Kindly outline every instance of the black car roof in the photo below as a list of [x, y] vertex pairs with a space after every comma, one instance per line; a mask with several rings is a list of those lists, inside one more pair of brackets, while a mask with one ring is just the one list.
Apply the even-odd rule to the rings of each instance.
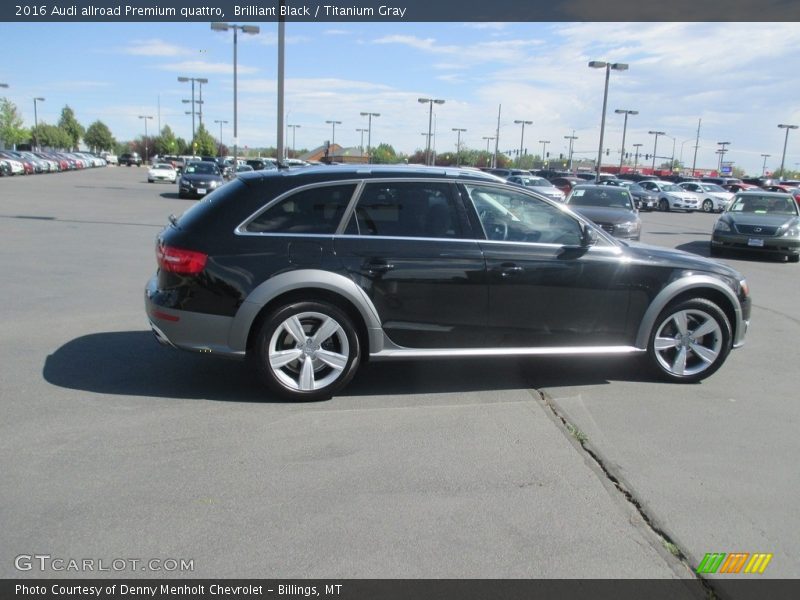
[[283, 178], [287, 180], [292, 178], [307, 179], [311, 182], [330, 180], [372, 178], [390, 177], [395, 178], [447, 178], [491, 182], [505, 182], [505, 180], [494, 175], [479, 171], [458, 168], [399, 165], [332, 165], [314, 166], [286, 169], [274, 169], [266, 171], [257, 171], [239, 174], [239, 179], [248, 184]]

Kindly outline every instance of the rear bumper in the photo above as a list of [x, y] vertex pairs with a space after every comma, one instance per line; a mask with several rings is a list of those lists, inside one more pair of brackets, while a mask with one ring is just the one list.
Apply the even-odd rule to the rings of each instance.
[[181, 310], [171, 307], [169, 301], [170, 295], [160, 292], [156, 285], [156, 277], [152, 277], [145, 289], [145, 309], [150, 326], [159, 343], [186, 350], [235, 358], [245, 358], [245, 352], [233, 350], [228, 344], [228, 338], [234, 318]]

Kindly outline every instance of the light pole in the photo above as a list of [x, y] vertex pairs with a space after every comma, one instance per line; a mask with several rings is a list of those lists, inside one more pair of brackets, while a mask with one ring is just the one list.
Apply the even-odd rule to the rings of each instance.
[[287, 124], [287, 131], [289, 127], [290, 128], [292, 129], [292, 153], [295, 153], [296, 149], [295, 143], [296, 129], [300, 127], [301, 127], [301, 125], [297, 125]]
[[222, 155], [221, 151], [222, 147], [222, 128], [223, 124], [227, 124], [230, 123], [226, 120], [215, 120], [214, 122], [220, 125], [219, 147], [218, 152], [220, 156]]
[[457, 162], [456, 166], [460, 166], [460, 160], [461, 138], [461, 133], [468, 130], [464, 128], [452, 128], [452, 131], [457, 131], [457, 147], [456, 158]]
[[574, 141], [579, 138], [575, 134], [575, 130], [573, 130], [572, 135], [568, 136], [564, 136], [564, 139], [568, 139], [569, 141], [568, 167], [568, 171], [572, 171], [573, 145]]
[[606, 71], [601, 122], [600, 139], [599, 144], [597, 165], [596, 172], [596, 182], [599, 183], [604, 137], [604, 130], [607, 102], [610, 73], [611, 70], [623, 71], [628, 69], [628, 64], [622, 63], [610, 63], [603, 61], [591, 61], [587, 64], [591, 68], [605, 68]]
[[524, 141], [524, 135], [525, 125], [532, 125], [534, 122], [527, 120], [514, 120], [514, 124], [521, 124], [521, 138], [519, 152], [518, 166], [520, 167], [523, 153]]
[[495, 137], [491, 136], [485, 136], [481, 139], [483, 139], [487, 141], [487, 147], [486, 151], [488, 155], [489, 152], [489, 147], [490, 141], [496, 140], [495, 139]]
[[719, 174], [721, 173], [722, 161], [724, 156], [727, 152], [727, 146], [731, 144], [730, 142], [717, 142], [717, 145], [720, 146], [717, 153], [719, 154], [718, 173]]
[[624, 122], [622, 144], [620, 160], [619, 173], [623, 172], [622, 171], [623, 164], [625, 152], [625, 143], [628, 115], [638, 115], [638, 111], [634, 110], [620, 109], [615, 109], [615, 114], [624, 114]]
[[432, 124], [432, 112], [433, 104], [444, 104], [445, 100], [441, 99], [425, 98], [418, 98], [418, 102], [423, 104], [428, 102], [429, 106], [429, 119], [428, 134], [426, 149], [426, 165], [431, 165], [431, 148], [430, 148]]
[[648, 133], [655, 136], [654, 141], [654, 147], [653, 154], [652, 167], [653, 173], [655, 170], [655, 166], [657, 147], [657, 141], [659, 135], [667, 135], [662, 131], [649, 131]]
[[[200, 88], [202, 91], [202, 84], [209, 81], [205, 78], [200, 78], [180, 76], [176, 79], [180, 82], [191, 82], [191, 100], [185, 99], [181, 101], [185, 104], [191, 103], [192, 125], [192, 143], [194, 143], [195, 133], [195, 116], [196, 112], [195, 89], [195, 83], [200, 84]], [[200, 99], [202, 103], [202, 94]], [[202, 117], [201, 119], [201, 125], [202, 123]]]
[[371, 163], [371, 123], [372, 117], [379, 117], [381, 113], [365, 112], [361, 112], [360, 115], [363, 116], [368, 116], [368, 126], [367, 130], [368, 134], [367, 153], [367, 159], [368, 164]]
[[542, 157], [542, 164], [544, 168], [545, 162], [546, 146], [551, 142], [548, 140], [539, 140], [539, 144], [540, 142], [543, 146]]
[[786, 152], [788, 141], [788, 135], [790, 129], [798, 129], [798, 125], [783, 124], [779, 124], [778, 127], [786, 130], [785, 139], [782, 156], [781, 162], [780, 173], [781, 178], [785, 177], [784, 176], [784, 169]]
[[364, 150], [364, 146], [363, 141], [364, 133], [368, 131], [367, 130], [366, 128], [357, 128], [355, 131], [360, 132], [361, 136], [360, 141], [360, 146], [359, 146], [362, 157], [363, 159]]
[[637, 170], [639, 152], [639, 149], [644, 145], [640, 143], [637, 143], [632, 145], [636, 148], [635, 152], [634, 167], [634, 174]]
[[234, 169], [237, 165], [238, 145], [238, 115], [237, 102], [238, 98], [237, 93], [237, 34], [239, 30], [246, 34], [250, 34], [254, 35], [260, 33], [260, 27], [251, 25], [244, 25], [222, 22], [212, 22], [210, 28], [214, 31], [227, 31], [233, 28], [233, 102], [234, 106], [233, 131], [234, 155], [233, 159]]
[[[33, 100], [34, 106], [35, 130], [39, 129], [38, 128], [38, 119], [37, 106], [37, 102], [45, 101], [45, 98], [41, 97], [34, 97]], [[38, 151], [38, 140], [36, 139], [34, 133], [34, 146]]]
[[[330, 120], [325, 120], [326, 124], [332, 124], [332, 134], [330, 148], [331, 154], [334, 150], [335, 138], [335, 128], [337, 124], [342, 124], [342, 121]], [[329, 155], [329, 158], [333, 155]]]
[[683, 160], [682, 160], [684, 149], [685, 144], [691, 141], [694, 141], [694, 137], [686, 140], [682, 141], [679, 159], [679, 163], [683, 166]]
[[761, 154], [764, 160], [763, 159], [762, 172], [762, 176], [765, 174], [766, 170], [766, 159], [772, 155], [768, 154]]
[[145, 157], [144, 161], [146, 165], [148, 162], [148, 146], [147, 121], [153, 119], [153, 116], [145, 115], [139, 115], [138, 118], [144, 120], [144, 128], [145, 132], [144, 141]]

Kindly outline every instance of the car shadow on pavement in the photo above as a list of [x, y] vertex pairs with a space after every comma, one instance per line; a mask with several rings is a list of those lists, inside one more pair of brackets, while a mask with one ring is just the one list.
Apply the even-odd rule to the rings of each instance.
[[160, 197], [168, 199], [180, 199], [178, 193], [176, 192], [163, 192], [159, 194]]
[[[282, 402], [265, 391], [251, 365], [244, 362], [177, 350], [159, 345], [148, 330], [89, 334], [69, 341], [47, 357], [43, 370], [43, 378], [52, 385], [102, 394], [241, 402]], [[339, 395], [360, 396], [465, 392], [608, 384], [610, 380], [648, 381], [640, 362], [629, 358], [566, 357], [562, 358], [483, 358], [372, 362], [363, 365], [354, 379]]]

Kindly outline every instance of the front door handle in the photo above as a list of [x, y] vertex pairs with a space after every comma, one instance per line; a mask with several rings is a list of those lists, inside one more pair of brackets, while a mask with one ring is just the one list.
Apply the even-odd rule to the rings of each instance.
[[370, 275], [375, 275], [382, 274], [394, 269], [394, 265], [389, 263], [385, 261], [369, 261], [364, 263], [362, 269]]
[[493, 270], [499, 273], [501, 277], [505, 277], [504, 278], [524, 272], [524, 268], [520, 266], [513, 263], [503, 263], [498, 267]]

